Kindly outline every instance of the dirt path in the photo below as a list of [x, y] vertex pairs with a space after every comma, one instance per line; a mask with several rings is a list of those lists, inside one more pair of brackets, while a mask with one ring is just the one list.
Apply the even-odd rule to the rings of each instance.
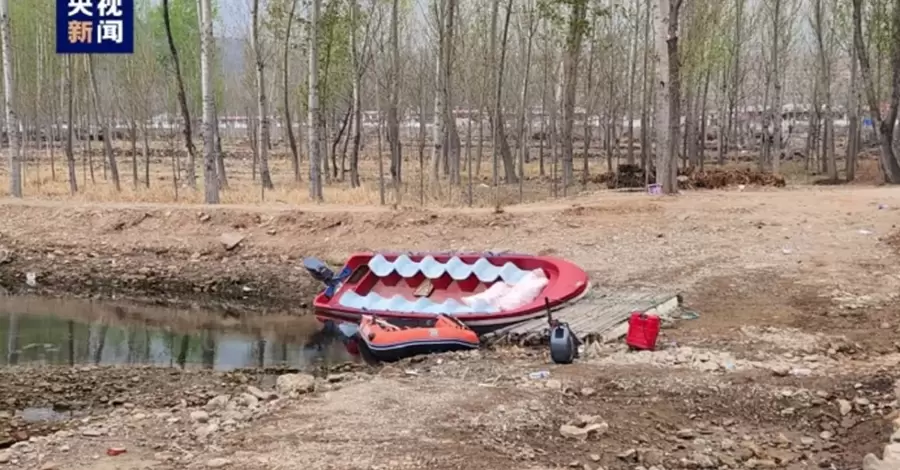
[[[309, 281], [298, 265], [301, 256], [316, 255], [336, 265], [354, 250], [502, 249], [553, 254], [575, 260], [589, 271], [594, 282], [614, 287], [648, 286], [681, 290], [689, 307], [700, 314], [699, 319], [678, 321], [660, 337], [661, 352], [634, 354], [615, 346], [591, 349], [581, 363], [568, 367], [551, 367], [543, 352], [510, 350], [448, 356], [318, 379], [315, 392], [256, 404], [243, 395], [248, 384], [222, 379], [227, 388], [194, 381], [208, 402], [210, 392], [231, 394], [230, 405], [204, 405], [189, 386], [166, 394], [185, 397], [186, 404], [164, 402], [129, 391], [132, 408], [94, 401], [89, 419], [58, 434], [20, 445], [0, 456], [0, 468], [221, 468], [242, 469], [317, 468], [452, 469], [560, 468], [566, 466], [595, 469], [766, 468], [859, 468], [865, 453], [880, 453], [898, 413], [894, 385], [900, 360], [900, 307], [895, 306], [900, 284], [894, 247], [900, 192], [889, 188], [823, 188], [786, 191], [688, 193], [676, 198], [651, 198], [641, 194], [606, 194], [554, 204], [515, 207], [499, 215], [485, 210], [400, 211], [347, 209], [330, 206], [233, 206], [217, 208], [167, 205], [91, 204], [25, 201], [0, 202], [0, 249], [8, 254], [0, 264], [0, 284], [13, 293], [22, 292], [218, 303], [237, 311], [297, 312]], [[29, 382], [25, 374], [16, 387], [53, 392], [56, 374], [52, 368]], [[571, 438], [572, 428], [580, 419], [594, 424], [591, 436]], [[227, 251], [218, 237], [227, 232], [244, 236], [238, 247]], [[124, 446], [129, 452], [113, 458], [104, 455], [110, 446]], [[529, 372], [550, 370], [550, 379], [531, 380]], [[129, 383], [128, 373], [108, 375], [113, 383]], [[25, 284], [25, 272], [38, 273], [36, 287]]]

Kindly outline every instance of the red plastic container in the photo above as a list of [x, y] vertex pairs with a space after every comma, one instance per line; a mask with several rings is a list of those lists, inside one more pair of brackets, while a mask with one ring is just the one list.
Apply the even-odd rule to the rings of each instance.
[[626, 343], [630, 348], [645, 350], [654, 350], [656, 345], [657, 339], [660, 329], [660, 317], [636, 311], [631, 313], [628, 323], [628, 330], [626, 338]]

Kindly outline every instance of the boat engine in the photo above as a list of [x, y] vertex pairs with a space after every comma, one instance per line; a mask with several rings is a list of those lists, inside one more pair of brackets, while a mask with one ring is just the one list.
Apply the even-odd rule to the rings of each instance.
[[329, 268], [323, 261], [313, 257], [307, 257], [303, 259], [303, 266], [313, 278], [321, 282], [327, 286], [332, 286], [337, 280], [334, 271]]
[[549, 298], [545, 297], [545, 301], [550, 329], [550, 340], [549, 338], [551, 358], [556, 364], [571, 364], [578, 356], [578, 348], [580, 341], [570, 328], [568, 323], [553, 319], [550, 307]]

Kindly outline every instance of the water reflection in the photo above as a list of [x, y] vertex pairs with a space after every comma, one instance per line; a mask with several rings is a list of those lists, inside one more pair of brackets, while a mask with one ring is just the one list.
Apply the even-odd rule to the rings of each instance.
[[35, 312], [33, 308], [21, 308], [21, 304], [12, 303], [0, 298], [0, 350], [7, 352], [3, 359], [5, 365], [28, 364], [91, 364], [100, 365], [123, 364], [170, 366], [183, 368], [192, 367], [220, 370], [248, 367], [262, 367], [282, 365], [301, 367], [315, 361], [339, 362], [353, 359], [336, 339], [322, 344], [309, 345], [306, 336], [295, 334], [285, 339], [259, 331], [247, 332], [237, 328], [203, 328], [196, 331], [179, 331], [161, 326], [158, 317], [153, 326], [129, 321], [111, 321], [107, 318], [71, 319], [71, 312], [55, 313], [66, 304], [55, 303], [52, 312]]
[[8, 364], [13, 365], [18, 364], [19, 354], [18, 338], [19, 327], [18, 314], [9, 314], [9, 322], [8, 331], [6, 336], [7, 340], [7, 352], [6, 356]]
[[57, 411], [51, 408], [42, 408], [33, 407], [29, 408], [25, 408], [16, 412], [16, 416], [20, 417], [23, 421], [32, 423], [37, 422], [55, 422], [64, 421], [71, 418], [74, 414], [70, 411]]

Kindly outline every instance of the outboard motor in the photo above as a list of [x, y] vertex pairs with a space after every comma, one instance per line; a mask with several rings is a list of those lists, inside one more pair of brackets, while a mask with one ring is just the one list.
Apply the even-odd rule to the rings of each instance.
[[311, 257], [307, 257], [303, 259], [303, 266], [313, 278], [323, 283], [328, 287], [332, 286], [336, 282], [335, 273], [322, 261], [317, 258]]
[[545, 297], [545, 301], [550, 329], [550, 347], [551, 359], [558, 364], [571, 364], [578, 356], [578, 348], [580, 341], [570, 328], [568, 323], [553, 319], [550, 307], [549, 298]]

